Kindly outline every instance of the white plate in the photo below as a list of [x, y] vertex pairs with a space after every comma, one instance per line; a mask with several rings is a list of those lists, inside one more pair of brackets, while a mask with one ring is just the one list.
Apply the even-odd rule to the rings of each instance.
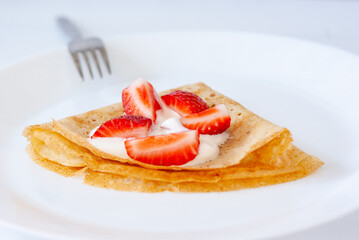
[[[64, 49], [39, 56], [6, 68], [0, 71], [0, 147], [0, 219], [2, 224], [37, 235], [58, 238], [76, 238], [95, 239], [102, 238], [141, 239], [153, 237], [160, 239], [200, 239], [273, 237], [298, 231], [332, 220], [357, 209], [359, 205], [358, 98], [359, 58], [348, 53], [321, 45], [280, 37], [239, 33], [210, 32], [192, 33], [188, 32], [123, 36], [106, 42], [114, 75], [105, 79], [88, 80], [82, 84], [68, 52]], [[96, 188], [82, 184], [80, 179], [64, 178], [35, 165], [24, 152], [26, 141], [20, 134], [24, 126], [56, 119], [120, 101], [122, 89], [137, 77], [145, 77], [159, 90], [200, 81], [233, 98], [260, 115], [291, 130], [297, 145], [308, 152], [321, 158], [326, 164], [317, 172], [306, 178], [293, 182], [261, 188], [222, 193], [196, 194], [166, 193], [151, 194], [120, 192]]]

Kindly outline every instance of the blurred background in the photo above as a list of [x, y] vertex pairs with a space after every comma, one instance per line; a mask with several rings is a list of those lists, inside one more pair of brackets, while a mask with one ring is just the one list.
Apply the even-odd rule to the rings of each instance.
[[[66, 16], [73, 20], [82, 31], [84, 36], [96, 35], [104, 39], [123, 34], [142, 32], [216, 30], [225, 31], [244, 31], [280, 35], [312, 41], [343, 49], [359, 55], [359, 1], [339, 0], [271, 0], [267, 1], [253, 0], [244, 1], [226, 0], [183, 0], [179, 1], [151, 0], [136, 0], [130, 1], [116, 0], [82, 0], [42, 1], [0, 0], [0, 67], [12, 64], [20, 60], [56, 49], [64, 47], [67, 41], [65, 37], [58, 28], [55, 21], [56, 16]], [[359, 211], [335, 221], [295, 234], [276, 239], [276, 240], [323, 239], [358, 239], [359, 231], [357, 227], [359, 220]], [[0, 239], [21, 239], [34, 240], [38, 238], [0, 227]]]
[[271, 0], [267, 1], [253, 0], [183, 0], [179, 1], [153, 0], [117, 0], [64, 0], [60, 1], [44, 0], [34, 0], [28, 1], [22, 0], [0, 0], [0, 28], [2, 32], [0, 39], [1, 48], [0, 65], [5, 65], [27, 57], [64, 46], [66, 40], [55, 24], [54, 17], [60, 15], [65, 15], [72, 19], [81, 29], [85, 36], [95, 34], [105, 38], [127, 33], [187, 30], [205, 30], [244, 31], [283, 35], [317, 42], [337, 47], [359, 54], [359, 29], [355, 27], [359, 21], [359, 1], [337, 0]]

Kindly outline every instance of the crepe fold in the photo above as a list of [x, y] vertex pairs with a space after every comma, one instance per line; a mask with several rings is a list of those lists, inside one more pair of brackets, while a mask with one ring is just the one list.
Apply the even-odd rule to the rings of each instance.
[[91, 130], [108, 120], [123, 114], [122, 103], [118, 103], [88, 112], [47, 123], [25, 127], [24, 134], [30, 142], [27, 150], [31, 158], [41, 166], [64, 176], [73, 176], [85, 173], [84, 182], [93, 186], [109, 188], [124, 191], [159, 192], [163, 191], [198, 192], [227, 191], [262, 186], [291, 181], [306, 176], [319, 168], [323, 163], [317, 158], [309, 155], [292, 145], [292, 138], [288, 129], [276, 125], [258, 116], [231, 99], [213, 90], [201, 82], [165, 91], [158, 95], [162, 95], [175, 90], [183, 90], [193, 92], [205, 100], [209, 106], [224, 104], [227, 108], [231, 117], [231, 126], [227, 131], [230, 137], [220, 148], [220, 153], [217, 159], [205, 163], [189, 166], [158, 166], [147, 164], [131, 159], [121, 158], [102, 151], [89, 143], [87, 139]]

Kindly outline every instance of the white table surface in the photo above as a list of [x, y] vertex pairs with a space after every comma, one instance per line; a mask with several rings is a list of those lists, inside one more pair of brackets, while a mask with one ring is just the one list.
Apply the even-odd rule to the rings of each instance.
[[[86, 36], [93, 34], [105, 38], [133, 32], [150, 32], [184, 30], [219, 30], [244, 31], [276, 34], [309, 40], [337, 47], [354, 53], [359, 54], [359, 1], [322, 0], [310, 1], [234, 1], [206, 0], [156, 1], [152, 0], [146, 1], [85, 0], [41, 1], [0, 0], [0, 67], [64, 46], [66, 40], [55, 24], [54, 18], [59, 15], [66, 15], [76, 22]], [[350, 240], [359, 239], [359, 210], [337, 220], [298, 233], [274, 239], [276, 240], [323, 239], [329, 240], [340, 239], [346, 239]], [[40, 238], [0, 227], [0, 239], [13, 239], [36, 240]]]

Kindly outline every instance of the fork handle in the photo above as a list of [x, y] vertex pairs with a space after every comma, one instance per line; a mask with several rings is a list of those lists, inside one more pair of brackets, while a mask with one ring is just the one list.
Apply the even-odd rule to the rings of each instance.
[[77, 27], [68, 19], [64, 17], [59, 17], [57, 20], [58, 23], [61, 29], [69, 36], [72, 41], [74, 40], [78, 40], [82, 38], [81, 34]]

